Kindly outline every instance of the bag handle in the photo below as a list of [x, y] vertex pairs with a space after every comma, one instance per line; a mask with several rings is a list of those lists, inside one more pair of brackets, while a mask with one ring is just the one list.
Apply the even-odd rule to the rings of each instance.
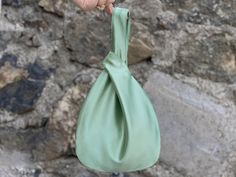
[[130, 29], [130, 19], [129, 10], [124, 8], [114, 7], [112, 13], [112, 51], [118, 56], [127, 64], [128, 52], [129, 41]]

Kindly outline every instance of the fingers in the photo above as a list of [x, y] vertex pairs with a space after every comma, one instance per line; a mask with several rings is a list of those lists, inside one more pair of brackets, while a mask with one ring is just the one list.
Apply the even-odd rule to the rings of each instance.
[[108, 7], [107, 5], [105, 9], [104, 9], [108, 14], [112, 15], [113, 5], [114, 4], [109, 4]]
[[107, 0], [107, 5], [111, 4], [115, 2], [115, 0]]
[[97, 5], [99, 0], [74, 0], [75, 3], [83, 10], [90, 10], [94, 9]]
[[104, 6], [102, 5], [108, 6], [116, 1], [114, 0], [98, 0], [98, 1], [97, 5], [100, 6]]
[[100, 9], [101, 10], [103, 10], [109, 14], [112, 14], [113, 4], [111, 4], [115, 2], [115, 0], [74, 0], [75, 3], [83, 10], [92, 10], [96, 8], [96, 7]]
[[106, 12], [111, 15], [112, 14], [113, 4], [111, 4], [115, 2], [115, 0], [99, 0], [98, 5], [99, 7], [103, 7], [101, 8]]
[[106, 5], [106, 1], [108, 0], [98, 0], [97, 6], [101, 6]]

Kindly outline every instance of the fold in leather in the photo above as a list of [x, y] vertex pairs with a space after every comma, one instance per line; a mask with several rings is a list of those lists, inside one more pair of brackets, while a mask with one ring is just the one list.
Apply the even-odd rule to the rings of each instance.
[[112, 28], [113, 50], [108, 53], [103, 62], [104, 69], [90, 90], [81, 108], [77, 124], [76, 137], [76, 153], [80, 161], [87, 167], [101, 171], [114, 172], [126, 172], [144, 169], [153, 165], [158, 160], [160, 152], [160, 132], [156, 114], [148, 97], [137, 81], [133, 77], [130, 72], [127, 65], [127, 57], [130, 26], [129, 10], [117, 7], [113, 9], [112, 20]]

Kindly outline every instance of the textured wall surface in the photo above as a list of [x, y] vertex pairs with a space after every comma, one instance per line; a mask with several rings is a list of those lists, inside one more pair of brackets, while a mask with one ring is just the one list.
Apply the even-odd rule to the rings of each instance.
[[101, 62], [111, 48], [111, 16], [99, 11], [83, 12], [68, 0], [2, 0], [3, 7], [0, 22], [0, 177], [110, 177], [114, 176], [129, 177], [236, 177], [236, 56], [236, 0], [126, 0], [118, 6], [130, 8], [132, 21], [132, 28], [129, 49], [129, 67], [134, 76], [144, 88], [152, 101], [157, 113], [161, 130], [162, 144], [160, 160], [152, 167], [139, 172], [118, 174], [114, 173], [101, 173], [87, 169], [81, 165], [75, 155], [75, 126], [80, 107], [89, 89], [103, 68]]

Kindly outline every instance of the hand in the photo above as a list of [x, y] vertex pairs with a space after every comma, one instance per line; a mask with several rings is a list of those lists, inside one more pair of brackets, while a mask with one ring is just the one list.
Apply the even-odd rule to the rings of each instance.
[[94, 10], [95, 8], [99, 8], [105, 11], [109, 14], [112, 14], [113, 4], [111, 4], [115, 2], [115, 0], [74, 0], [74, 1], [76, 4], [77, 5], [83, 10]]

